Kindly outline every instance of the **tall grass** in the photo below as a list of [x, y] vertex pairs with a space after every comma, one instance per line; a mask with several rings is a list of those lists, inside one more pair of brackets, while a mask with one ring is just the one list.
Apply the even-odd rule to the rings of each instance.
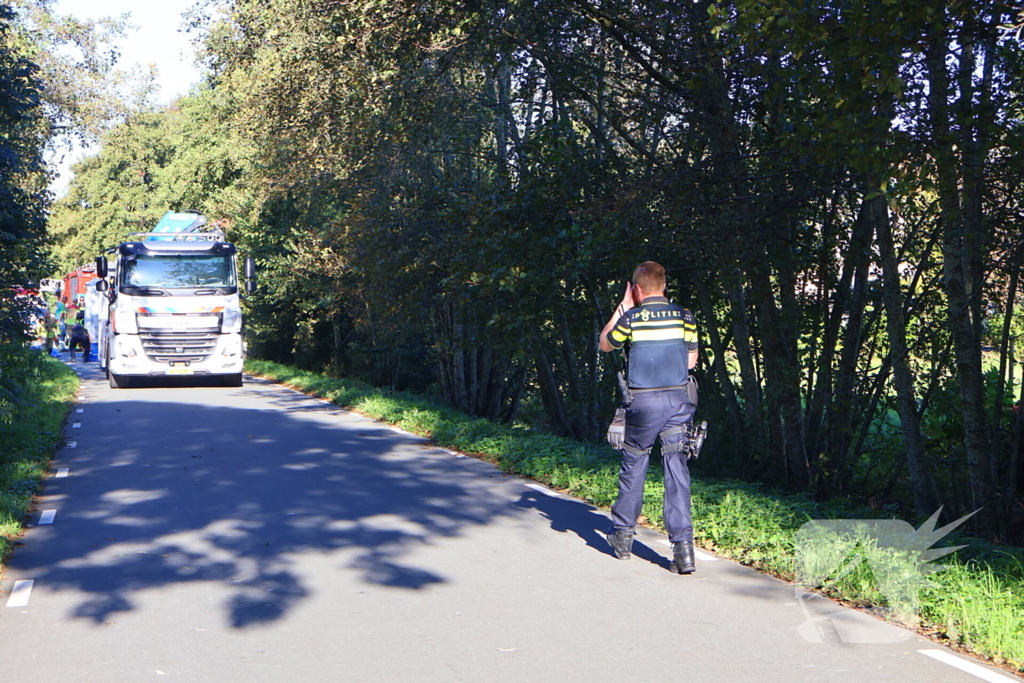
[[[618, 455], [608, 447], [583, 443], [472, 417], [409, 393], [384, 391], [354, 380], [330, 378], [271, 362], [248, 360], [247, 371], [330, 400], [339, 405], [427, 437], [438, 445], [483, 457], [510, 472], [541, 481], [601, 507], [609, 507], [617, 494]], [[948, 544], [970, 544], [945, 561], [946, 569], [930, 577], [932, 583], [920, 591], [915, 613], [908, 618], [903, 605], [886, 605], [867, 564], [820, 588], [823, 592], [857, 606], [881, 608], [874, 611], [916, 627], [923, 632], [1024, 672], [1024, 553], [1019, 549], [995, 548], [974, 539], [961, 538]], [[796, 534], [803, 524], [814, 519], [872, 519], [878, 514], [850, 501], [836, 501], [823, 506], [804, 496], [772, 493], [757, 484], [701, 477], [699, 463], [693, 467], [692, 498], [696, 542], [703, 547], [788, 580], [796, 579]], [[663, 473], [655, 464], [650, 470], [644, 496], [645, 522], [662, 529]]]
[[19, 534], [33, 497], [40, 488], [62, 436], [62, 427], [79, 384], [78, 378], [72, 369], [59, 361], [24, 348], [4, 347], [0, 352], [2, 362], [1, 376], [5, 414], [0, 423], [0, 567], [14, 540]]

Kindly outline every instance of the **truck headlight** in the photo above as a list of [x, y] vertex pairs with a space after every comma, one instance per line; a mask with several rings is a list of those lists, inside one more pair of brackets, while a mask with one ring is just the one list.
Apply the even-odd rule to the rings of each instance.
[[241, 339], [236, 335], [225, 340], [222, 348], [221, 355], [225, 357], [240, 356], [241, 348]]
[[223, 314], [221, 331], [224, 333], [240, 333], [242, 324], [242, 316], [240, 310], [231, 306], [227, 306]]
[[135, 311], [122, 306], [117, 306], [114, 310], [114, 329], [119, 333], [135, 334], [138, 333], [138, 323]]

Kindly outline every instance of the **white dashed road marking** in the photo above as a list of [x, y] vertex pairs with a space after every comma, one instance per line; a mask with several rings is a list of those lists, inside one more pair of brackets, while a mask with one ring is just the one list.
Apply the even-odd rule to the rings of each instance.
[[6, 607], [10, 608], [15, 607], [24, 607], [28, 605], [29, 597], [35, 580], [21, 580], [15, 582], [12, 592], [7, 603]]
[[83, 423], [77, 422], [76, 422], [72, 424], [72, 429], [76, 429], [81, 428], [82, 424]]
[[77, 442], [68, 442], [66, 445], [67, 448], [76, 448], [77, 446]]
[[69, 472], [69, 468], [59, 468], [56, 474], [56, 478], [64, 478], [68, 476]]
[[76, 409], [76, 413], [84, 413], [84, 409], [82, 408], [78, 408], [80, 409]]
[[931, 649], [927, 650], [917, 650], [922, 654], [954, 667], [990, 683], [1011, 683], [1019, 679], [1002, 675], [996, 672], [958, 657], [947, 651], [936, 649]]
[[41, 514], [40, 519], [38, 523], [40, 525], [52, 524], [55, 518], [56, 510], [44, 510]]

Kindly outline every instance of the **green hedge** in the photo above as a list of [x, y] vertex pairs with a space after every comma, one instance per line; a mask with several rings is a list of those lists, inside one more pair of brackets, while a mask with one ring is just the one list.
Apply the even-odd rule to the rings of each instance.
[[10, 549], [13, 540], [19, 535], [33, 497], [40, 489], [51, 460], [63, 437], [63, 424], [79, 385], [78, 377], [70, 367], [37, 351], [18, 346], [0, 347], [0, 434], [0, 564]]
[[[386, 391], [350, 379], [334, 379], [271, 362], [248, 360], [246, 371], [327, 399], [343, 407], [429, 438], [438, 445], [484, 458], [507, 471], [543, 482], [601, 507], [609, 507], [617, 494], [618, 455], [608, 447], [585, 443], [472, 417], [414, 394]], [[918, 626], [921, 631], [1024, 672], [1024, 563], [1020, 549], [996, 548], [973, 539], [960, 538], [957, 542], [970, 545], [946, 561], [947, 569], [931, 577], [932, 586], [922, 591]], [[692, 496], [696, 543], [702, 547], [791, 581], [795, 577], [794, 550], [797, 530], [811, 519], [871, 519], [880, 515], [854, 503], [839, 501], [821, 507], [805, 496], [772, 493], [755, 484], [701, 477], [699, 462], [693, 467]], [[850, 603], [867, 606], [883, 602], [865, 565], [823, 592]], [[645, 511], [649, 525], [662, 529], [663, 474], [660, 468], [652, 464], [645, 490]]]

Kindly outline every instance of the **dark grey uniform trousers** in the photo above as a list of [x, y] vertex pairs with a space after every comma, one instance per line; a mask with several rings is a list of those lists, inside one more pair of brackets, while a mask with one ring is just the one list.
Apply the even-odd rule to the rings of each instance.
[[[636, 393], [626, 413], [625, 443], [635, 449], [646, 450], [653, 446], [661, 431], [691, 422], [695, 411], [684, 388]], [[664, 455], [665, 488], [664, 505], [664, 520], [671, 542], [692, 541], [690, 477], [685, 455], [678, 452]], [[642, 511], [644, 483], [649, 464], [649, 455], [637, 456], [621, 450], [622, 460], [619, 477], [619, 495], [612, 509], [613, 526], [617, 529], [633, 529]], [[669, 443], [681, 441], [684, 435], [677, 434], [668, 438]]]

